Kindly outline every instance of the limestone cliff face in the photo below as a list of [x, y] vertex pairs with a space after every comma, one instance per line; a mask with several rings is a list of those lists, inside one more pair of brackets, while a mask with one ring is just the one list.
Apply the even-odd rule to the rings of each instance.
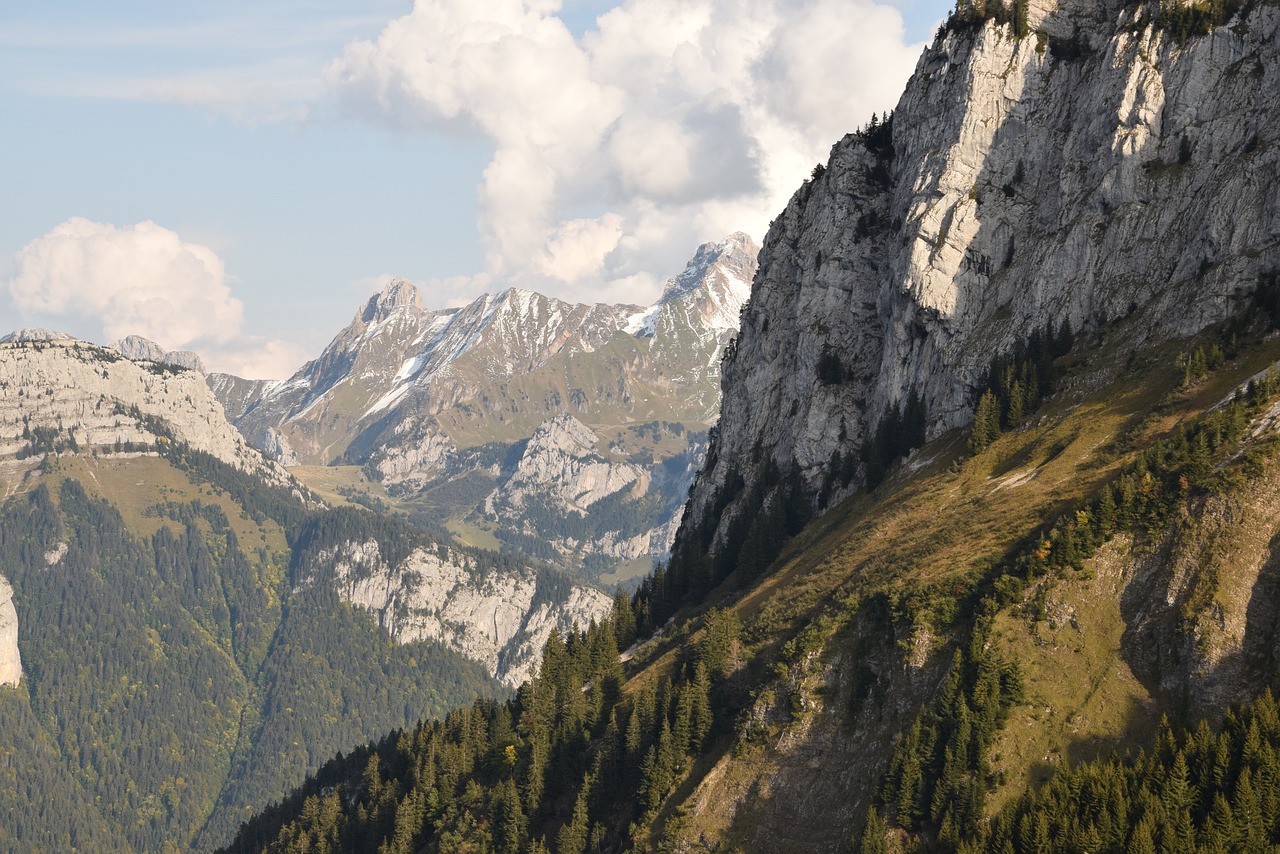
[[645, 469], [624, 461], [611, 461], [597, 453], [598, 436], [573, 416], [563, 415], [542, 424], [531, 437], [512, 474], [503, 487], [489, 496], [485, 508], [494, 514], [499, 506], [518, 513], [532, 497], [548, 497], [568, 511], [582, 511], [604, 498], [630, 487], [643, 494], [647, 486]]
[[599, 435], [571, 415], [561, 415], [538, 426], [510, 470], [500, 469], [497, 484], [482, 503], [482, 516], [501, 528], [545, 544], [554, 552], [548, 558], [587, 554], [625, 562], [669, 553], [689, 487], [706, 448], [700, 434], [686, 434], [687, 450], [660, 460], [628, 453], [617, 442], [605, 446]]
[[132, 361], [149, 361], [157, 363], [170, 364], [205, 374], [207, 370], [200, 356], [194, 352], [185, 350], [167, 351], [155, 342], [137, 335], [130, 335], [109, 345], [113, 349]]
[[18, 684], [22, 674], [21, 658], [18, 643], [18, 623], [16, 610], [13, 601], [13, 590], [6, 578], [0, 575], [0, 686]]
[[135, 363], [110, 350], [72, 339], [18, 341], [0, 344], [0, 457], [27, 457], [50, 452], [85, 450], [132, 453], [153, 451], [160, 443], [177, 439], [243, 470], [256, 472], [280, 484], [293, 482], [279, 466], [264, 459], [227, 421], [219, 404], [198, 372], [173, 366], [148, 362]]
[[[976, 383], [993, 354], [1010, 349], [1036, 328], [1069, 321], [1076, 331], [1136, 312], [1151, 340], [1186, 336], [1224, 317], [1280, 258], [1280, 201], [1273, 178], [1280, 167], [1280, 126], [1273, 121], [1280, 84], [1280, 9], [1260, 3], [1240, 21], [1180, 45], [1168, 32], [1136, 19], [1140, 11], [1115, 3], [1033, 2], [1028, 38], [995, 23], [952, 28], [925, 51], [886, 132], [850, 135], [835, 145], [825, 170], [799, 190], [769, 232], [736, 349], [724, 368], [722, 416], [710, 466], [695, 487], [695, 519], [705, 514], [734, 467], [753, 482], [770, 456], [784, 471], [798, 468], [813, 491], [833, 453], [851, 453], [888, 408], [915, 390], [925, 400], [931, 436], [968, 423]], [[839, 359], [843, 381], [820, 380], [818, 365], [823, 357]]]
[[482, 571], [465, 555], [441, 546], [433, 550], [418, 548], [393, 567], [386, 562], [376, 541], [364, 542], [351, 542], [319, 552], [311, 562], [312, 572], [302, 583], [311, 583], [318, 568], [331, 573], [334, 587], [343, 599], [374, 613], [390, 636], [399, 643], [433, 639], [485, 666], [495, 678], [515, 688], [535, 673], [543, 647], [553, 628], [564, 632], [608, 615], [612, 599], [597, 590], [572, 585], [566, 593], [549, 593], [534, 573]]

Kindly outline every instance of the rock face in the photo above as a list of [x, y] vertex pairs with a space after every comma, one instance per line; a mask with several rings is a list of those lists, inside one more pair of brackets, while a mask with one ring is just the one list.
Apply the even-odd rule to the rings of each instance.
[[0, 344], [17, 343], [25, 343], [55, 341], [73, 341], [74, 337], [66, 333], [39, 327], [19, 329], [0, 338]]
[[1187, 336], [1228, 315], [1279, 261], [1280, 205], [1272, 177], [1280, 164], [1280, 129], [1273, 120], [1280, 83], [1276, 7], [1258, 4], [1238, 23], [1180, 44], [1169, 32], [1139, 19], [1139, 8], [1114, 2], [1057, 4], [1031, 1], [1030, 27], [1043, 35], [1020, 38], [996, 22], [950, 27], [923, 55], [890, 123], [840, 140], [825, 168], [797, 192], [769, 232], [735, 352], [724, 367], [722, 414], [708, 469], [695, 486], [695, 521], [709, 515], [717, 492], [731, 477], [756, 482], [771, 463], [802, 475], [812, 498], [833, 454], [852, 455], [886, 410], [916, 392], [925, 402], [930, 437], [969, 423], [976, 387], [993, 354], [1009, 351], [1036, 329], [1069, 322], [1076, 331], [1135, 314], [1151, 340]]
[[543, 647], [553, 628], [565, 632], [606, 616], [613, 601], [600, 591], [578, 586], [553, 593], [535, 573], [481, 571], [469, 557], [441, 546], [434, 550], [416, 549], [394, 567], [387, 565], [376, 540], [362, 543], [351, 542], [319, 553], [311, 563], [332, 572], [335, 588], [344, 600], [375, 613], [384, 629], [399, 643], [433, 639], [485, 666], [495, 678], [515, 688], [535, 673]]
[[[636, 513], [604, 538], [589, 534], [561, 535], [542, 526], [529, 535], [556, 539], [555, 554], [593, 554], [594, 542], [628, 540], [628, 548], [607, 547], [605, 553], [631, 556], [641, 540], [661, 555], [687, 491], [687, 457], [704, 446], [702, 431], [717, 417], [720, 355], [734, 333], [755, 271], [756, 248], [745, 234], [735, 234], [720, 242], [704, 245], [653, 306], [576, 305], [517, 289], [484, 296], [462, 309], [427, 310], [413, 285], [398, 280], [373, 297], [321, 355], [285, 383], [254, 383], [215, 373], [208, 380], [230, 417], [256, 447], [285, 464], [359, 464], [375, 474], [394, 496], [409, 499], [453, 481], [485, 482], [494, 496], [518, 492], [495, 504], [468, 490], [470, 505], [453, 508], [464, 515], [484, 505], [489, 520], [512, 521], [500, 509], [527, 506], [526, 497], [567, 512], [634, 485], [628, 500], [648, 502], [637, 511], [649, 520], [643, 531], [631, 531]], [[560, 475], [574, 479], [574, 487], [554, 481]], [[667, 515], [652, 517], [658, 504]]]
[[203, 362], [199, 355], [191, 351], [182, 350], [176, 351], [166, 351], [156, 343], [140, 336], [131, 335], [108, 345], [126, 358], [135, 361], [147, 361], [164, 364], [170, 364], [203, 374], [207, 373]]
[[0, 344], [0, 457], [25, 457], [42, 453], [83, 450], [136, 453], [153, 451], [159, 443], [177, 440], [212, 455], [244, 471], [253, 471], [279, 483], [291, 481], [281, 467], [264, 459], [225, 419], [222, 408], [198, 373], [171, 365], [147, 362], [137, 363], [121, 357], [117, 352], [73, 339], [47, 339]]
[[13, 601], [13, 590], [6, 578], [0, 575], [0, 686], [9, 685], [16, 686], [21, 679], [22, 669], [18, 640], [18, 623], [16, 610]]
[[509, 510], [519, 511], [531, 496], [553, 497], [560, 505], [582, 512], [598, 501], [629, 487], [643, 493], [646, 486], [644, 468], [627, 463], [614, 463], [595, 453], [600, 438], [572, 415], [562, 415], [539, 426], [530, 439], [514, 471], [502, 488], [491, 494], [486, 503], [491, 512], [500, 503]]
[[546, 560], [568, 559], [577, 553], [628, 561], [669, 553], [688, 490], [706, 447], [700, 435], [687, 435], [688, 450], [657, 462], [615, 453], [591, 430], [571, 415], [561, 415], [538, 426], [511, 470], [502, 470], [498, 484], [483, 501], [483, 516], [495, 524], [505, 542], [511, 531], [529, 540], [546, 544], [552, 551], [541, 555]]

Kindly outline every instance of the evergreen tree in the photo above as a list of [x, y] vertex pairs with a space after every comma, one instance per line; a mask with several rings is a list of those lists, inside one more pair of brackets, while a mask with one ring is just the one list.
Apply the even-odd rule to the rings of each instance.
[[980, 453], [988, 447], [999, 435], [999, 410], [998, 401], [994, 393], [986, 390], [981, 397], [975, 411], [970, 442], [970, 448], [975, 454]]

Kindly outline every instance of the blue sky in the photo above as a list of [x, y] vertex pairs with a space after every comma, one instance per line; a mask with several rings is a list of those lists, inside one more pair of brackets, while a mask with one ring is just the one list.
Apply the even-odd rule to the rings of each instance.
[[699, 243], [741, 228], [758, 237], [790, 191], [841, 134], [893, 103], [921, 45], [947, 10], [943, 4], [906, 0], [891, 8], [860, 0], [623, 0], [495, 0], [247, 2], [128, 2], [7, 3], [0, 6], [0, 107], [7, 130], [0, 138], [0, 326], [49, 325], [101, 342], [129, 331], [202, 352], [215, 367], [255, 375], [285, 375], [319, 350], [388, 275], [418, 282], [428, 304], [443, 307], [514, 283], [571, 299], [650, 301]]

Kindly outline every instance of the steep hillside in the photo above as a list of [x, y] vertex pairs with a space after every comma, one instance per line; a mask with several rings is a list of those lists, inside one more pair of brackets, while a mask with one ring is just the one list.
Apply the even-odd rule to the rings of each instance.
[[[413, 285], [398, 280], [372, 298], [320, 356], [285, 383], [251, 383], [221, 374], [208, 379], [232, 420], [259, 449], [286, 465], [356, 465], [422, 522], [451, 525], [461, 537], [498, 537], [505, 547], [614, 583], [625, 572], [647, 571], [668, 549], [689, 484], [705, 449], [705, 430], [717, 414], [720, 355], [735, 329], [755, 268], [756, 248], [744, 234], [703, 246], [653, 306], [575, 305], [517, 289], [483, 297], [462, 309], [425, 310]], [[591, 471], [608, 490], [592, 488], [586, 501], [569, 498], [545, 469], [550, 456], [561, 460], [553, 465]]]
[[403, 522], [354, 509], [329, 510], [274, 463], [266, 461], [229, 425], [199, 373], [64, 338], [24, 335], [0, 346], [0, 687], [0, 849], [148, 851], [206, 849], [226, 840], [245, 814], [302, 782], [306, 773], [347, 746], [481, 697], [500, 696], [529, 672], [546, 637], [607, 613], [610, 599], [527, 562], [445, 545]]
[[[1162, 715], [1173, 720], [1168, 739], [1205, 717], [1215, 726], [1230, 703], [1249, 701], [1273, 680], [1278, 634], [1274, 542], [1280, 527], [1280, 372], [1260, 373], [1280, 356], [1266, 316], [1191, 341], [1191, 351], [1164, 344], [1117, 362], [1110, 355], [1144, 333], [1129, 320], [1108, 326], [1058, 362], [1060, 389], [1029, 419], [1002, 431], [976, 456], [966, 434], [951, 432], [929, 443], [874, 491], [846, 499], [787, 543], [772, 567], [741, 565], [652, 639], [627, 652], [624, 672], [612, 654], [652, 623], [649, 594], [666, 580], [662, 572], [596, 631], [551, 640], [538, 679], [507, 706], [482, 705], [361, 750], [321, 770], [306, 788], [244, 829], [232, 851], [288, 850], [304, 841], [404, 850], [520, 850], [540, 840], [551, 850], [879, 850], [874, 841], [900, 847], [909, 837], [946, 851], [986, 839], [981, 817], [1025, 809], [1021, 798], [1063, 769], [1128, 748], [1156, 749]], [[1188, 813], [1197, 830], [1207, 821], [1209, 802]], [[861, 839], [871, 806], [876, 808], [871, 840]], [[1113, 827], [1123, 848], [1135, 826]]]
[[723, 410], [708, 470], [695, 491], [694, 520], [724, 524], [712, 517], [717, 493], [741, 476], [750, 486], [761, 482], [769, 466], [801, 475], [808, 499], [817, 498], [834, 457], [858, 463], [876, 429], [914, 394], [923, 404], [929, 437], [968, 423], [994, 354], [1010, 352], [1037, 330], [1068, 326], [1079, 333], [1132, 314], [1148, 341], [1185, 337], [1230, 314], [1276, 261], [1280, 216], [1272, 179], [1280, 169], [1280, 131], [1274, 121], [1280, 69], [1275, 60], [1280, 13], [1268, 3], [1251, 4], [1237, 23], [1200, 35], [1226, 7], [1162, 11], [1150, 3], [1059, 4], [1028, 0], [1022, 24], [996, 4], [964, 4], [925, 54], [891, 119], [844, 138], [776, 220], [760, 254], [760, 270], [733, 357], [725, 362]]

